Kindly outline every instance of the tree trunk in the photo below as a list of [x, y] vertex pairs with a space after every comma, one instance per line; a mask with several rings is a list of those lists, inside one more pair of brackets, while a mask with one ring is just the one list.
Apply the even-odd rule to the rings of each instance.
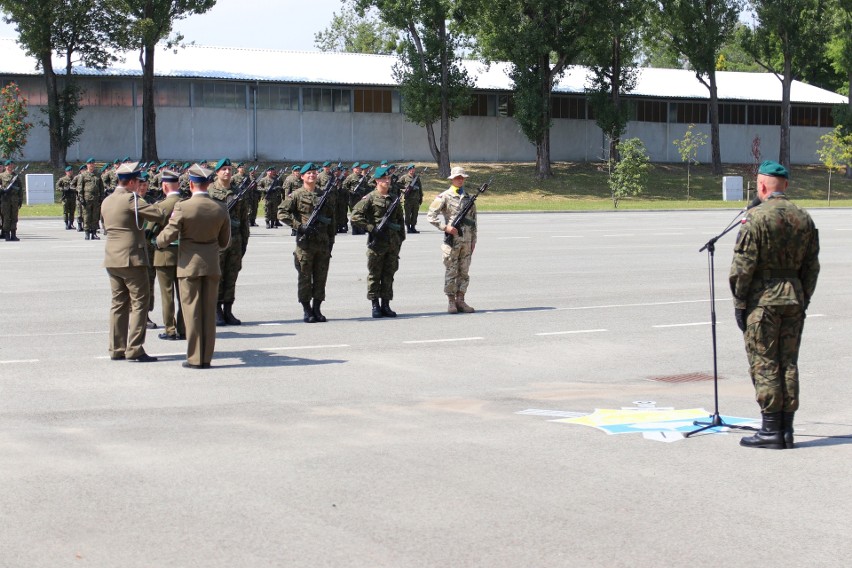
[[538, 179], [545, 179], [553, 177], [550, 159], [550, 127], [552, 112], [551, 104], [552, 72], [548, 55], [543, 55], [539, 60], [540, 86], [540, 95], [543, 102], [540, 120], [540, 134], [536, 144], [536, 159], [535, 174]]
[[792, 70], [791, 57], [785, 57], [784, 66], [784, 72], [782, 80], [782, 95], [780, 135], [779, 162], [790, 171], [790, 121]]
[[143, 128], [142, 161], [151, 162], [159, 162], [156, 137], [156, 118], [154, 104], [154, 57], [155, 45], [147, 45], [143, 47], [144, 53], [142, 62], [143, 74], [142, 88], [143, 90]]
[[60, 133], [61, 125], [61, 120], [59, 106], [57, 81], [55, 73], [52, 66], [51, 53], [39, 59], [42, 67], [46, 85], [48, 104], [48, 127], [50, 151], [50, 165], [55, 169], [63, 169], [65, 166], [65, 153], [61, 151], [61, 137]]
[[448, 177], [450, 173], [449, 142], [450, 121], [449, 116], [450, 112], [449, 105], [449, 57], [446, 38], [446, 22], [442, 18], [439, 23], [439, 34], [441, 49], [440, 55], [441, 59], [441, 88], [440, 121], [441, 132], [440, 137], [440, 148], [437, 163], [440, 177]]
[[719, 115], [718, 111], [719, 107], [717, 83], [715, 69], [709, 70], [709, 79], [710, 101], [709, 113], [711, 130], [711, 150], [712, 172], [715, 175], [722, 175], [723, 171], [722, 168], [720, 146], [720, 138]]

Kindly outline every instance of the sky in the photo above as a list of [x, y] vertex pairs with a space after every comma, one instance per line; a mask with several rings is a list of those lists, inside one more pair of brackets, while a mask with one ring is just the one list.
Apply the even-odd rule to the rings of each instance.
[[[334, 12], [341, 13], [342, 0], [218, 0], [215, 6], [205, 14], [193, 16], [175, 23], [174, 29], [184, 34], [186, 42], [193, 41], [199, 45], [231, 47], [241, 47], [304, 51], [317, 51], [314, 45], [314, 34], [328, 27]], [[0, 37], [17, 38], [14, 26], [0, 22]]]

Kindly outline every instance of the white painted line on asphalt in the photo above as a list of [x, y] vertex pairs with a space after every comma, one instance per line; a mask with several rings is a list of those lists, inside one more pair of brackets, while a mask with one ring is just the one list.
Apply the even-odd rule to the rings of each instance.
[[26, 360], [0, 360], [0, 364], [8, 364], [29, 363], [35, 363], [40, 361], [37, 359], [28, 359]]
[[259, 326], [281, 326], [285, 324], [278, 322], [273, 322], [271, 323], [262, 323], [256, 324]]
[[652, 236], [680, 236], [684, 235], [684, 233], [652, 233]]
[[535, 336], [543, 336], [562, 335], [571, 334], [594, 333], [607, 332], [607, 329], [590, 329], [586, 330], [576, 330], [568, 331], [548, 332], [536, 333]]
[[552, 235], [551, 238], [584, 238], [584, 235]]
[[404, 344], [412, 344], [435, 343], [449, 342], [464, 341], [472, 341], [485, 339], [482, 337], [466, 337], [464, 338], [446, 338], [442, 339], [422, 340], [403, 341]]
[[[671, 305], [695, 303], [704, 303], [709, 302], [709, 299], [704, 299], [700, 300], [694, 300], [674, 301], [641, 303], [621, 304], [586, 306], [554, 308], [555, 311], [564, 310], [581, 310], [594, 309], [613, 308], [636, 307], [645, 307], [652, 306]], [[730, 301], [732, 298], [718, 298], [717, 301]]]
[[603, 237], [633, 237], [636, 235], [632, 234], [604, 234]]
[[347, 344], [331, 344], [329, 345], [320, 345], [298, 346], [281, 347], [267, 348], [259, 349], [259, 351], [275, 351], [298, 350], [318, 349], [335, 348], [345, 348], [351, 346]]
[[807, 318], [821, 317], [825, 317], [825, 314], [811, 314], [807, 315]]
[[108, 330], [106, 331], [99, 331], [77, 332], [46, 333], [44, 334], [14, 334], [0, 335], [0, 338], [7, 338], [30, 337], [44, 337], [63, 336], [72, 335], [95, 334], [109, 334]]
[[695, 326], [699, 326], [710, 325], [712, 322], [696, 322], [692, 323], [675, 324], [659, 325], [653, 325], [652, 328], [674, 328]]

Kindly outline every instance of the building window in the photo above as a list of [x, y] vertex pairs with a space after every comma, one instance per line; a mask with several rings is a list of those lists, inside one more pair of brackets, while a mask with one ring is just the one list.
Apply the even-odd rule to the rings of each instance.
[[662, 101], [638, 100], [634, 102], [636, 114], [635, 121], [646, 122], [659, 122], [663, 123], [667, 122], [667, 103]]
[[552, 118], [571, 119], [581, 120], [586, 118], [586, 97], [551, 96], [551, 100]]
[[316, 88], [309, 88], [307, 87], [302, 89], [302, 107], [304, 111], [337, 112], [350, 112], [350, 91], [346, 89]]
[[748, 125], [781, 125], [781, 110], [780, 106], [761, 105], [749, 105], [748, 110]]
[[[191, 93], [190, 83], [185, 81], [165, 81], [158, 79], [154, 83], [154, 103], [156, 107], [190, 107]], [[143, 103], [143, 96], [141, 82], [136, 81], [136, 107], [142, 107]]]
[[684, 102], [672, 103], [671, 108], [670, 122], [674, 123], [689, 124], [706, 124], [708, 121], [708, 106], [706, 103]]
[[134, 106], [133, 88], [133, 82], [128, 80], [99, 80], [88, 82], [82, 85], [81, 106], [124, 107], [130, 107]]
[[209, 81], [196, 84], [196, 100], [197, 106], [215, 108], [246, 109], [246, 89], [247, 85], [244, 83], [238, 83], [216, 82]]
[[47, 99], [47, 93], [44, 78], [10, 77], [0, 78], [0, 87], [5, 87], [11, 83], [16, 83], [22, 96], [26, 99], [28, 106], [45, 106], [48, 104]]
[[497, 96], [497, 115], [501, 117], [510, 117], [514, 115], [514, 103], [513, 96], [509, 94], [501, 94]]
[[496, 116], [497, 110], [497, 99], [496, 95], [480, 94], [473, 94], [471, 97], [471, 105], [460, 113], [465, 116]]
[[746, 124], [746, 105], [740, 104], [719, 104], [719, 124]]
[[819, 111], [820, 119], [820, 126], [834, 128], [834, 119], [832, 109], [829, 107], [820, 107]]
[[[389, 90], [367, 89], [354, 89], [354, 112], [390, 113], [395, 112], [399, 112], [399, 97], [396, 93]], [[396, 94], [396, 97], [392, 96]]]
[[791, 126], [819, 126], [819, 108], [817, 107], [791, 105], [791, 111], [790, 122]]
[[261, 85], [257, 87], [257, 108], [262, 109], [289, 110], [299, 111], [299, 87], [268, 85]]

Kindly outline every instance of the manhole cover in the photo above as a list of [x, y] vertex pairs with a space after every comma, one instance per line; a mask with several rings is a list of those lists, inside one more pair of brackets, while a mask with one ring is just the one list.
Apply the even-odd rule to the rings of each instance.
[[[658, 382], [673, 383], [700, 382], [713, 380], [713, 376], [706, 373], [687, 373], [685, 374], [681, 374], [656, 377], [651, 377], [649, 380]], [[719, 380], [724, 379], [720, 375]]]

